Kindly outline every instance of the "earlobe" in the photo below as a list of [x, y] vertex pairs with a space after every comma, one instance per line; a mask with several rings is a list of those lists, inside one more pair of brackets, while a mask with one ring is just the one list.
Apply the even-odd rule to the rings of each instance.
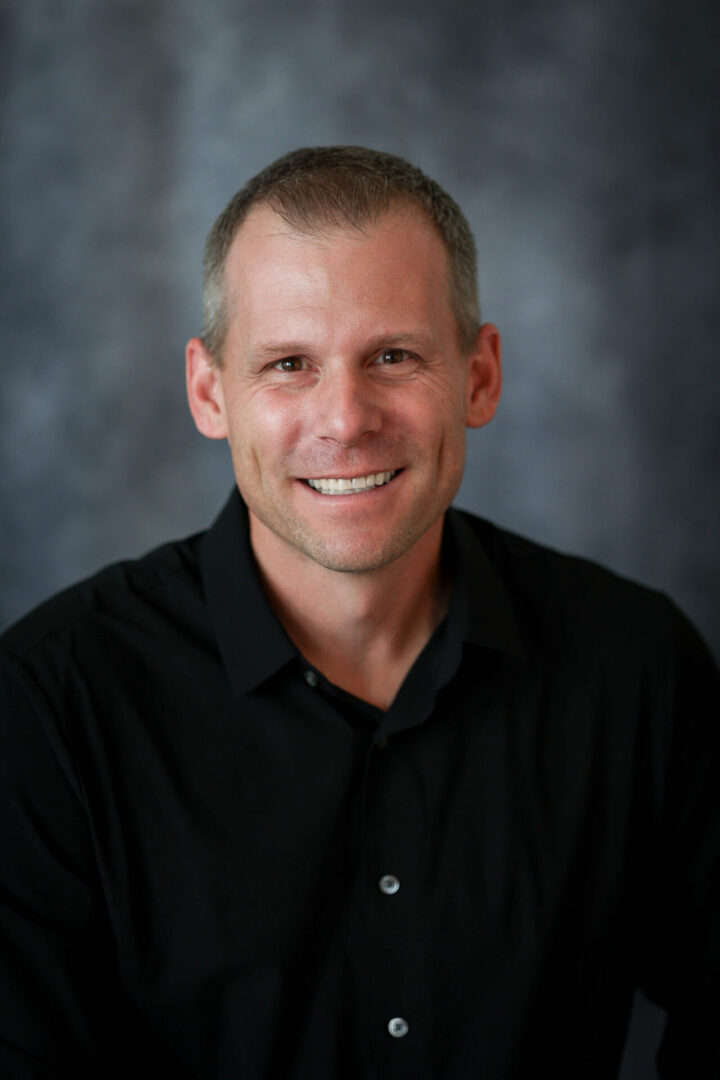
[[490, 323], [482, 324], [468, 360], [466, 407], [466, 427], [479, 427], [489, 422], [495, 414], [500, 396], [502, 382], [500, 334], [496, 326]]
[[220, 374], [220, 369], [200, 338], [192, 338], [186, 346], [186, 384], [189, 407], [198, 431], [205, 436], [212, 439], [221, 439], [227, 436], [224, 399]]

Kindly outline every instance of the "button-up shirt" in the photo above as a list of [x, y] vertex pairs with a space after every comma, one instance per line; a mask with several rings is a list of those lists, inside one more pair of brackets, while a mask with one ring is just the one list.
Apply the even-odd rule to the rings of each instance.
[[53, 599], [6, 633], [1, 644], [0, 1075], [7, 1078], [124, 1077], [141, 1067], [164, 1080], [450, 1080], [526, 1078], [545, 1068], [556, 1080], [616, 1077], [636, 985], [670, 1011], [660, 1075], [685, 1080], [720, 1076], [720, 800], [717, 671], [696, 633], [670, 601], [583, 560], [565, 557], [454, 509], [447, 514], [442, 553], [452, 584], [449, 613], [409, 672], [390, 708], [383, 712], [332, 684], [300, 655], [267, 602], [249, 544], [245, 507], [236, 492], [211, 530], [102, 572]]

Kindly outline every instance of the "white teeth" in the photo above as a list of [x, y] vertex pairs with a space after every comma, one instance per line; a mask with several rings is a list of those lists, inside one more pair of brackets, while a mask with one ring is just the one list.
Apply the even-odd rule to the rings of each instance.
[[396, 474], [397, 470], [393, 470], [350, 479], [341, 478], [315, 479], [308, 479], [308, 484], [320, 493], [329, 495], [350, 494], [364, 491], [370, 488], [388, 483]]

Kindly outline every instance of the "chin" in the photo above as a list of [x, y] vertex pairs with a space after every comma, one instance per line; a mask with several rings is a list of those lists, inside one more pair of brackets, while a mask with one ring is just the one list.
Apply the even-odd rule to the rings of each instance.
[[346, 553], [328, 553], [324, 552], [312, 554], [308, 552], [309, 557], [316, 563], [326, 569], [340, 573], [353, 574], [360, 574], [378, 571], [395, 560], [399, 555], [391, 555], [387, 557], [378, 556], [376, 553], [352, 556]]
[[398, 535], [382, 538], [377, 541], [357, 542], [357, 537], [347, 542], [329, 543], [327, 539], [300, 537], [290, 541], [302, 552], [315, 563], [327, 569], [342, 573], [360, 574], [378, 571], [389, 565], [407, 553], [421, 537], [427, 529], [405, 530]]

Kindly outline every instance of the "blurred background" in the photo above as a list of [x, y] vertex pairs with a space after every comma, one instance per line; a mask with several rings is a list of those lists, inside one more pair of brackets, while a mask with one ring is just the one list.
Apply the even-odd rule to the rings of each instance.
[[[253, 0], [1, 0], [0, 188], [2, 381], [0, 395], [0, 627], [57, 589], [107, 563], [208, 525], [233, 483], [225, 447], [197, 436], [184, 400], [183, 348], [200, 327], [200, 250], [213, 219], [238, 187], [270, 160], [301, 144], [360, 143], [400, 153], [440, 181], [464, 208], [477, 235], [483, 311], [504, 333], [505, 394], [497, 420], [469, 437], [469, 469], [457, 502], [540, 541], [594, 558], [673, 595], [720, 653], [719, 376], [720, 144], [718, 140], [720, 7], [711, 0], [672, 5], [652, 0], [444, 0], [281, 0], [273, 5]], [[639, 998], [622, 1080], [651, 1080], [661, 1014]]]

